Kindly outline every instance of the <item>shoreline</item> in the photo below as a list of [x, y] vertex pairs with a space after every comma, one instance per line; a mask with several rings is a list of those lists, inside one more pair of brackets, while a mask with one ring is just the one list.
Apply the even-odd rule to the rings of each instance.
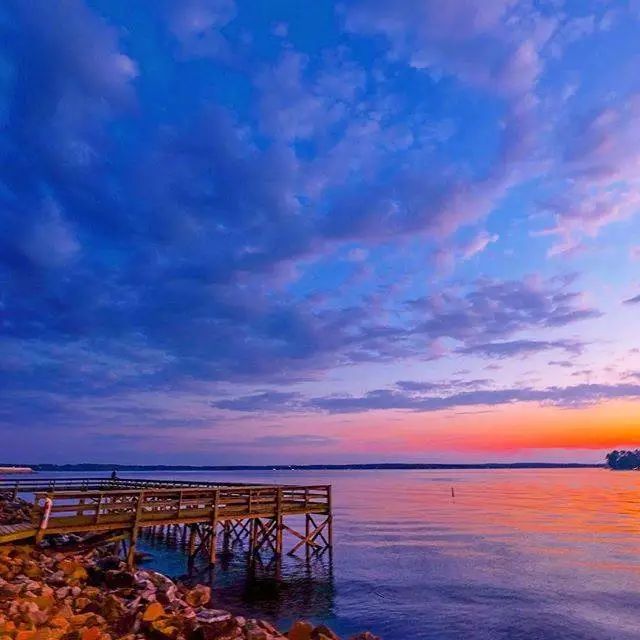
[[[31, 545], [0, 545], [0, 637], [15, 640], [177, 640], [340, 640], [339, 636], [324, 625], [315, 626], [304, 620], [297, 621], [286, 631], [279, 630], [266, 620], [248, 618], [215, 608], [211, 598], [211, 588], [205, 585], [187, 586], [151, 569], [128, 569], [124, 561], [100, 548], [81, 551], [74, 549], [41, 549]], [[349, 640], [381, 640], [368, 631], [351, 636]]]
[[[46, 545], [8, 543], [0, 545], [0, 640], [247, 640], [341, 640], [339, 636], [326, 626], [299, 620], [287, 631], [281, 631], [264, 619], [248, 618], [215, 607], [209, 586], [199, 584], [192, 586], [176, 581], [155, 570], [137, 567], [129, 568], [123, 559], [111, 552], [117, 544], [113, 539], [94, 544], [78, 536], [66, 536], [62, 546], [56, 546], [56, 539]], [[29, 504], [22, 500], [0, 495], [0, 526], [27, 521], [30, 513]], [[371, 633], [366, 632], [353, 636], [348, 640], [381, 640]]]
[[[60, 473], [65, 472], [148, 472], [195, 472], [210, 471], [219, 472], [252, 471], [360, 471], [373, 470], [377, 471], [392, 470], [490, 470], [563, 469], [588, 469], [607, 468], [607, 464], [593, 463], [515, 462], [511, 463], [448, 463], [374, 463], [352, 464], [317, 464], [295, 465], [150, 465], [89, 463], [73, 464], [34, 464], [21, 467], [35, 473], [42, 472]], [[0, 466], [0, 474], [4, 467]]]

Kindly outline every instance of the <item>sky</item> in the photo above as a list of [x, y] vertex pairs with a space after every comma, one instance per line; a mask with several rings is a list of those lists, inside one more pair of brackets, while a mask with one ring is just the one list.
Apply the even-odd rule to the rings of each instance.
[[640, 3], [636, 0], [313, 0], [141, 0], [1, 0], [0, 10], [0, 461], [240, 464], [384, 462], [599, 461], [608, 449], [640, 446], [640, 37]]

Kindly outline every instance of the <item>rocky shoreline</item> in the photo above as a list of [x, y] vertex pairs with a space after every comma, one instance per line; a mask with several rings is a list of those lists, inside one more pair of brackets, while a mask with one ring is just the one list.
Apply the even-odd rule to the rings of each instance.
[[[325, 626], [315, 626], [305, 621], [297, 621], [287, 632], [281, 632], [267, 621], [243, 618], [215, 608], [211, 600], [210, 588], [203, 585], [188, 587], [175, 582], [162, 574], [148, 569], [129, 571], [120, 558], [96, 549], [86, 552], [40, 549], [27, 545], [0, 545], [0, 640], [230, 640], [235, 639], [258, 640], [339, 640], [338, 636]], [[376, 636], [367, 632], [353, 636], [351, 640], [380, 640]]]

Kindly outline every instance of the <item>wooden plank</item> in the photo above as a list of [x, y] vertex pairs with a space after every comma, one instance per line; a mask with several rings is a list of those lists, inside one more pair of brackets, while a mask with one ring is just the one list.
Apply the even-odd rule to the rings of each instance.
[[31, 523], [24, 522], [8, 525], [0, 525], [0, 544], [30, 538], [36, 535], [36, 530]]

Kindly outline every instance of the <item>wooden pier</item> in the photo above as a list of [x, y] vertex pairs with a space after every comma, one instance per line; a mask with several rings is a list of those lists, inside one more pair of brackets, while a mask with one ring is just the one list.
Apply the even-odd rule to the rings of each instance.
[[[203, 482], [146, 480], [142, 479], [74, 478], [41, 479], [32, 477], [21, 480], [0, 480], [0, 492], [15, 495], [33, 494], [32, 522], [4, 526], [14, 528], [0, 533], [0, 543], [32, 538], [38, 543], [48, 536], [63, 534], [101, 534], [127, 540], [127, 561], [133, 565], [137, 540], [141, 532], [151, 533], [170, 529], [184, 540], [189, 558], [205, 553], [211, 564], [215, 562], [219, 536], [226, 547], [233, 538], [247, 540], [252, 555], [267, 550], [278, 556], [286, 552], [294, 554], [303, 547], [307, 554], [332, 549], [332, 510], [330, 485], [299, 486], [292, 485], [227, 484]], [[285, 551], [285, 539], [294, 543]]]

